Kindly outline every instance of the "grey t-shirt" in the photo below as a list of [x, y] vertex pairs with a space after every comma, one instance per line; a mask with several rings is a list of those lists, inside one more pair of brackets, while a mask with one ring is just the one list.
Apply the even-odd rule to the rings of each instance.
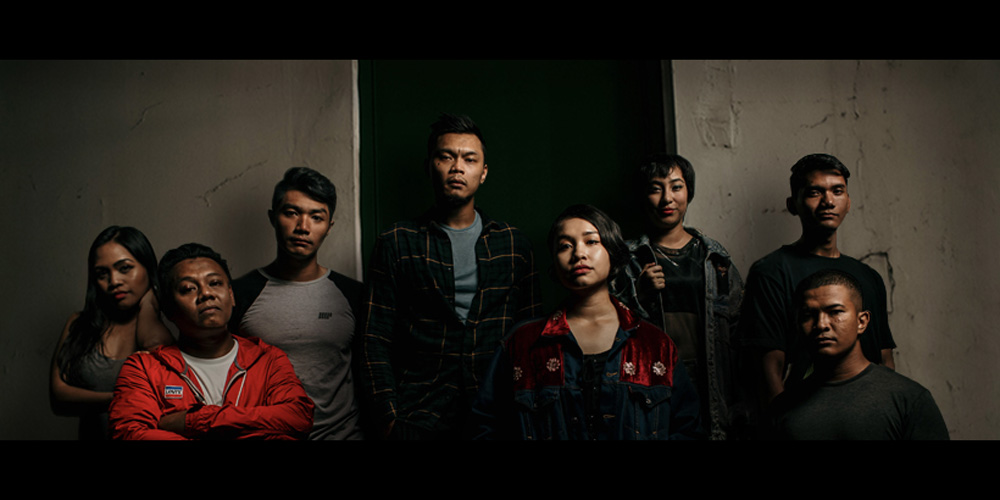
[[773, 402], [775, 438], [799, 440], [949, 440], [949, 435], [944, 420], [930, 392], [918, 383], [883, 366], [870, 364], [861, 373], [847, 380], [837, 382], [807, 381], [798, 387], [781, 393]]
[[[239, 322], [238, 329], [241, 335], [257, 337], [285, 351], [306, 392], [315, 404], [313, 429], [310, 435], [311, 440], [362, 439], [359, 417], [351, 368], [352, 348], [356, 320], [348, 300], [329, 276], [330, 272], [318, 279], [306, 282], [278, 280], [259, 269], [255, 271], [266, 278], [266, 282]], [[249, 275], [237, 281], [257, 278]]]
[[473, 224], [467, 228], [459, 229], [454, 229], [444, 225], [439, 225], [448, 235], [451, 245], [453, 258], [455, 285], [455, 311], [459, 318], [464, 322], [467, 318], [470, 307], [478, 288], [477, 263], [477, 257], [475, 251], [475, 246], [482, 230], [482, 221], [477, 211]]

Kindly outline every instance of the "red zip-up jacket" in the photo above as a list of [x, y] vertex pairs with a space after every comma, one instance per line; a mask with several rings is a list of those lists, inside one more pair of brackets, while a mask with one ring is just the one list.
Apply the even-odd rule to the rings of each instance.
[[[114, 439], [174, 440], [179, 439], [305, 439], [312, 428], [314, 404], [305, 392], [284, 352], [256, 338], [234, 336], [238, 343], [237, 356], [228, 373], [223, 406], [206, 405], [197, 379], [182, 357], [177, 345], [159, 347], [150, 352], [135, 353], [127, 359], [120, 372], [109, 411], [111, 434]], [[158, 421], [166, 414], [187, 410], [183, 435], [158, 428]]]

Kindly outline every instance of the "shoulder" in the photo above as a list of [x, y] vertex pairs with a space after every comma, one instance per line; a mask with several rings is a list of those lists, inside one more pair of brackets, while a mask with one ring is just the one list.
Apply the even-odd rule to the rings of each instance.
[[884, 366], [871, 363], [870, 383], [883, 387], [892, 392], [904, 394], [921, 395], [929, 392], [924, 386], [906, 376]]
[[881, 283], [883, 282], [881, 275], [873, 268], [867, 264], [853, 257], [845, 255], [841, 255], [841, 260], [852, 270], [855, 277], [861, 280], [871, 280], [872, 282]]
[[428, 225], [425, 221], [417, 220], [403, 220], [401, 221], [397, 221], [388, 227], [382, 230], [379, 234], [379, 239], [391, 239], [400, 234], [406, 234], [426, 232]]
[[327, 277], [332, 282], [345, 293], [350, 292], [358, 291], [362, 289], [363, 285], [360, 281], [339, 273], [331, 269]]
[[514, 325], [502, 342], [505, 348], [509, 350], [518, 346], [523, 346], [533, 344], [540, 336], [549, 318], [548, 316], [540, 317], [522, 321]]
[[267, 282], [267, 278], [257, 269], [253, 269], [240, 277], [233, 280], [231, 284], [235, 292], [243, 291], [258, 288], [262, 288]]

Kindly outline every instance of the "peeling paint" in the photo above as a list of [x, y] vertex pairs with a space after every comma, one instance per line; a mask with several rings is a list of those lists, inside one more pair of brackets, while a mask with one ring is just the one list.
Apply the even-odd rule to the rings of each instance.
[[228, 184], [238, 179], [251, 170], [267, 163], [267, 160], [265, 160], [246, 167], [243, 171], [233, 176], [228, 177], [207, 191], [203, 195], [197, 196], [205, 202], [206, 207], [211, 207], [210, 196], [215, 193]]

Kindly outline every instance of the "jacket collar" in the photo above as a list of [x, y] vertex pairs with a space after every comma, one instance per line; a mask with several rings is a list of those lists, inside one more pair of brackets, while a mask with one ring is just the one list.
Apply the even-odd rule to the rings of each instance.
[[[265, 353], [264, 345], [259, 338], [253, 337], [244, 337], [237, 335], [232, 335], [238, 345], [237, 357], [235, 363], [238, 369], [244, 370], [251, 366], [253, 363]], [[169, 346], [161, 346], [154, 349], [151, 353], [154, 357], [166, 365], [171, 369], [181, 374], [186, 372], [187, 366], [176, 343]]]
[[[566, 319], [566, 312], [565, 308], [560, 308], [549, 317], [544, 326], [541, 333], [542, 336], [554, 336], [567, 335], [571, 332]], [[613, 296], [610, 296], [611, 300], [616, 309], [621, 329], [626, 331], [630, 331], [638, 327], [641, 320], [639, 316]]]
[[[732, 260], [726, 249], [718, 242], [706, 236], [696, 228], [688, 227], [684, 228], [702, 242], [707, 250], [707, 257], [713, 254], [723, 257], [727, 262]], [[652, 246], [647, 234], [643, 234], [638, 240], [632, 240], [625, 242], [632, 253], [642, 246]]]

